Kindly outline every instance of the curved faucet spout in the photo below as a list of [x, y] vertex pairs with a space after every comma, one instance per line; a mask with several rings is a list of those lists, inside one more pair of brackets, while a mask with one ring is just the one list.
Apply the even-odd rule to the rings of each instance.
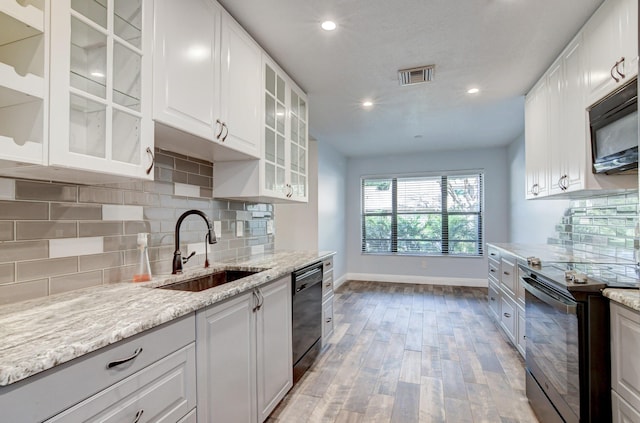
[[175, 248], [172, 269], [172, 274], [177, 274], [182, 273], [182, 268], [183, 262], [180, 249], [180, 228], [183, 221], [187, 216], [195, 214], [201, 216], [206, 222], [208, 229], [208, 244], [215, 244], [217, 241], [213, 226], [210, 220], [205, 213], [199, 210], [193, 209], [185, 212], [178, 218], [175, 230]]

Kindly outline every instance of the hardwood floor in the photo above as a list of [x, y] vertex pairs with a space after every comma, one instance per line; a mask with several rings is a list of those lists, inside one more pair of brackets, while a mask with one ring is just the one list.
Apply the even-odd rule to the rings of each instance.
[[334, 303], [335, 329], [328, 346], [314, 366], [287, 395], [268, 419], [268, 423], [329, 422], [391, 422], [395, 423], [430, 422], [462, 423], [467, 422], [513, 423], [520, 422], [538, 423], [526, 400], [523, 360], [498, 330], [487, 313], [487, 288], [475, 288], [348, 281], [336, 291]]

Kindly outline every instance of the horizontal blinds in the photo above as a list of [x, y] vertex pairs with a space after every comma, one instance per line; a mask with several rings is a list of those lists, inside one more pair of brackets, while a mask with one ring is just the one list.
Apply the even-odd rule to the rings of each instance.
[[483, 190], [482, 173], [465, 175], [445, 175], [413, 177], [362, 178], [362, 253], [435, 254], [482, 255], [483, 250], [482, 221]]

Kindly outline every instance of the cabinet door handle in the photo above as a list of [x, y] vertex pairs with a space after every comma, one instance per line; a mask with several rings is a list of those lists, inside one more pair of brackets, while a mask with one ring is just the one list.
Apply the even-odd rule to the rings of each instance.
[[151, 163], [147, 169], [146, 170], [146, 174], [148, 175], [153, 170], [155, 158], [153, 152], [149, 146], [148, 148], [147, 146], [146, 151], [151, 157]]
[[331, 323], [332, 319], [331, 317], [330, 317], [326, 319], [326, 323]]
[[495, 269], [491, 268], [493, 269], [490, 269], [490, 272], [495, 273]]
[[133, 422], [134, 423], [138, 423], [140, 420], [144, 412], [143, 408], [136, 413], [135, 418]]
[[328, 282], [324, 285], [327, 287], [331, 287], [332, 283], [331, 285], [331, 282]]
[[108, 363], [107, 366], [108, 369], [118, 366], [125, 363], [133, 360], [143, 351], [142, 347], [137, 348], [132, 355], [123, 359], [116, 360]]
[[627, 76], [624, 73], [620, 72], [619, 66], [622, 65], [624, 65], [625, 58], [623, 57], [619, 60], [621, 61], [616, 62], [615, 68], [618, 75], [623, 79]]
[[511, 274], [510, 273], [506, 271], [503, 272], [505, 276], [506, 274], [507, 276]]
[[223, 125], [223, 124], [218, 118], [216, 121], [216, 126], [218, 126], [219, 124], [220, 130], [217, 134], [215, 138], [219, 140], [224, 128]]
[[511, 318], [511, 314], [509, 313], [505, 313], [507, 312], [503, 313], [504, 317], [509, 318]]
[[532, 195], [536, 196], [539, 195], [539, 185], [540, 184], [536, 183], [532, 185], [531, 191]]
[[495, 301], [496, 299], [494, 297], [490, 297], [491, 301]]
[[[227, 123], [222, 123], [222, 126], [225, 130], [225, 135], [223, 136], [221, 141], [224, 142], [225, 142], [229, 132], [228, 127], [226, 124]], [[222, 131], [221, 132], [222, 134]]]
[[253, 291], [253, 295], [255, 299], [254, 305], [255, 304], [252, 310], [254, 312], [256, 312], [259, 308], [260, 301], [256, 290]]

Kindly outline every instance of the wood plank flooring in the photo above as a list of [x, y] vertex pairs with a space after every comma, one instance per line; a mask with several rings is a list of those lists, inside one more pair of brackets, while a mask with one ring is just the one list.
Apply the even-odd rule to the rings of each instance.
[[334, 332], [327, 347], [314, 366], [287, 395], [268, 419], [268, 423], [329, 422], [341, 423], [352, 422], [391, 422], [395, 423], [432, 422], [450, 423], [479, 422], [497, 423], [538, 422], [526, 400], [523, 360], [498, 329], [488, 315], [486, 288], [476, 288], [349, 281], [336, 290], [334, 304]]

